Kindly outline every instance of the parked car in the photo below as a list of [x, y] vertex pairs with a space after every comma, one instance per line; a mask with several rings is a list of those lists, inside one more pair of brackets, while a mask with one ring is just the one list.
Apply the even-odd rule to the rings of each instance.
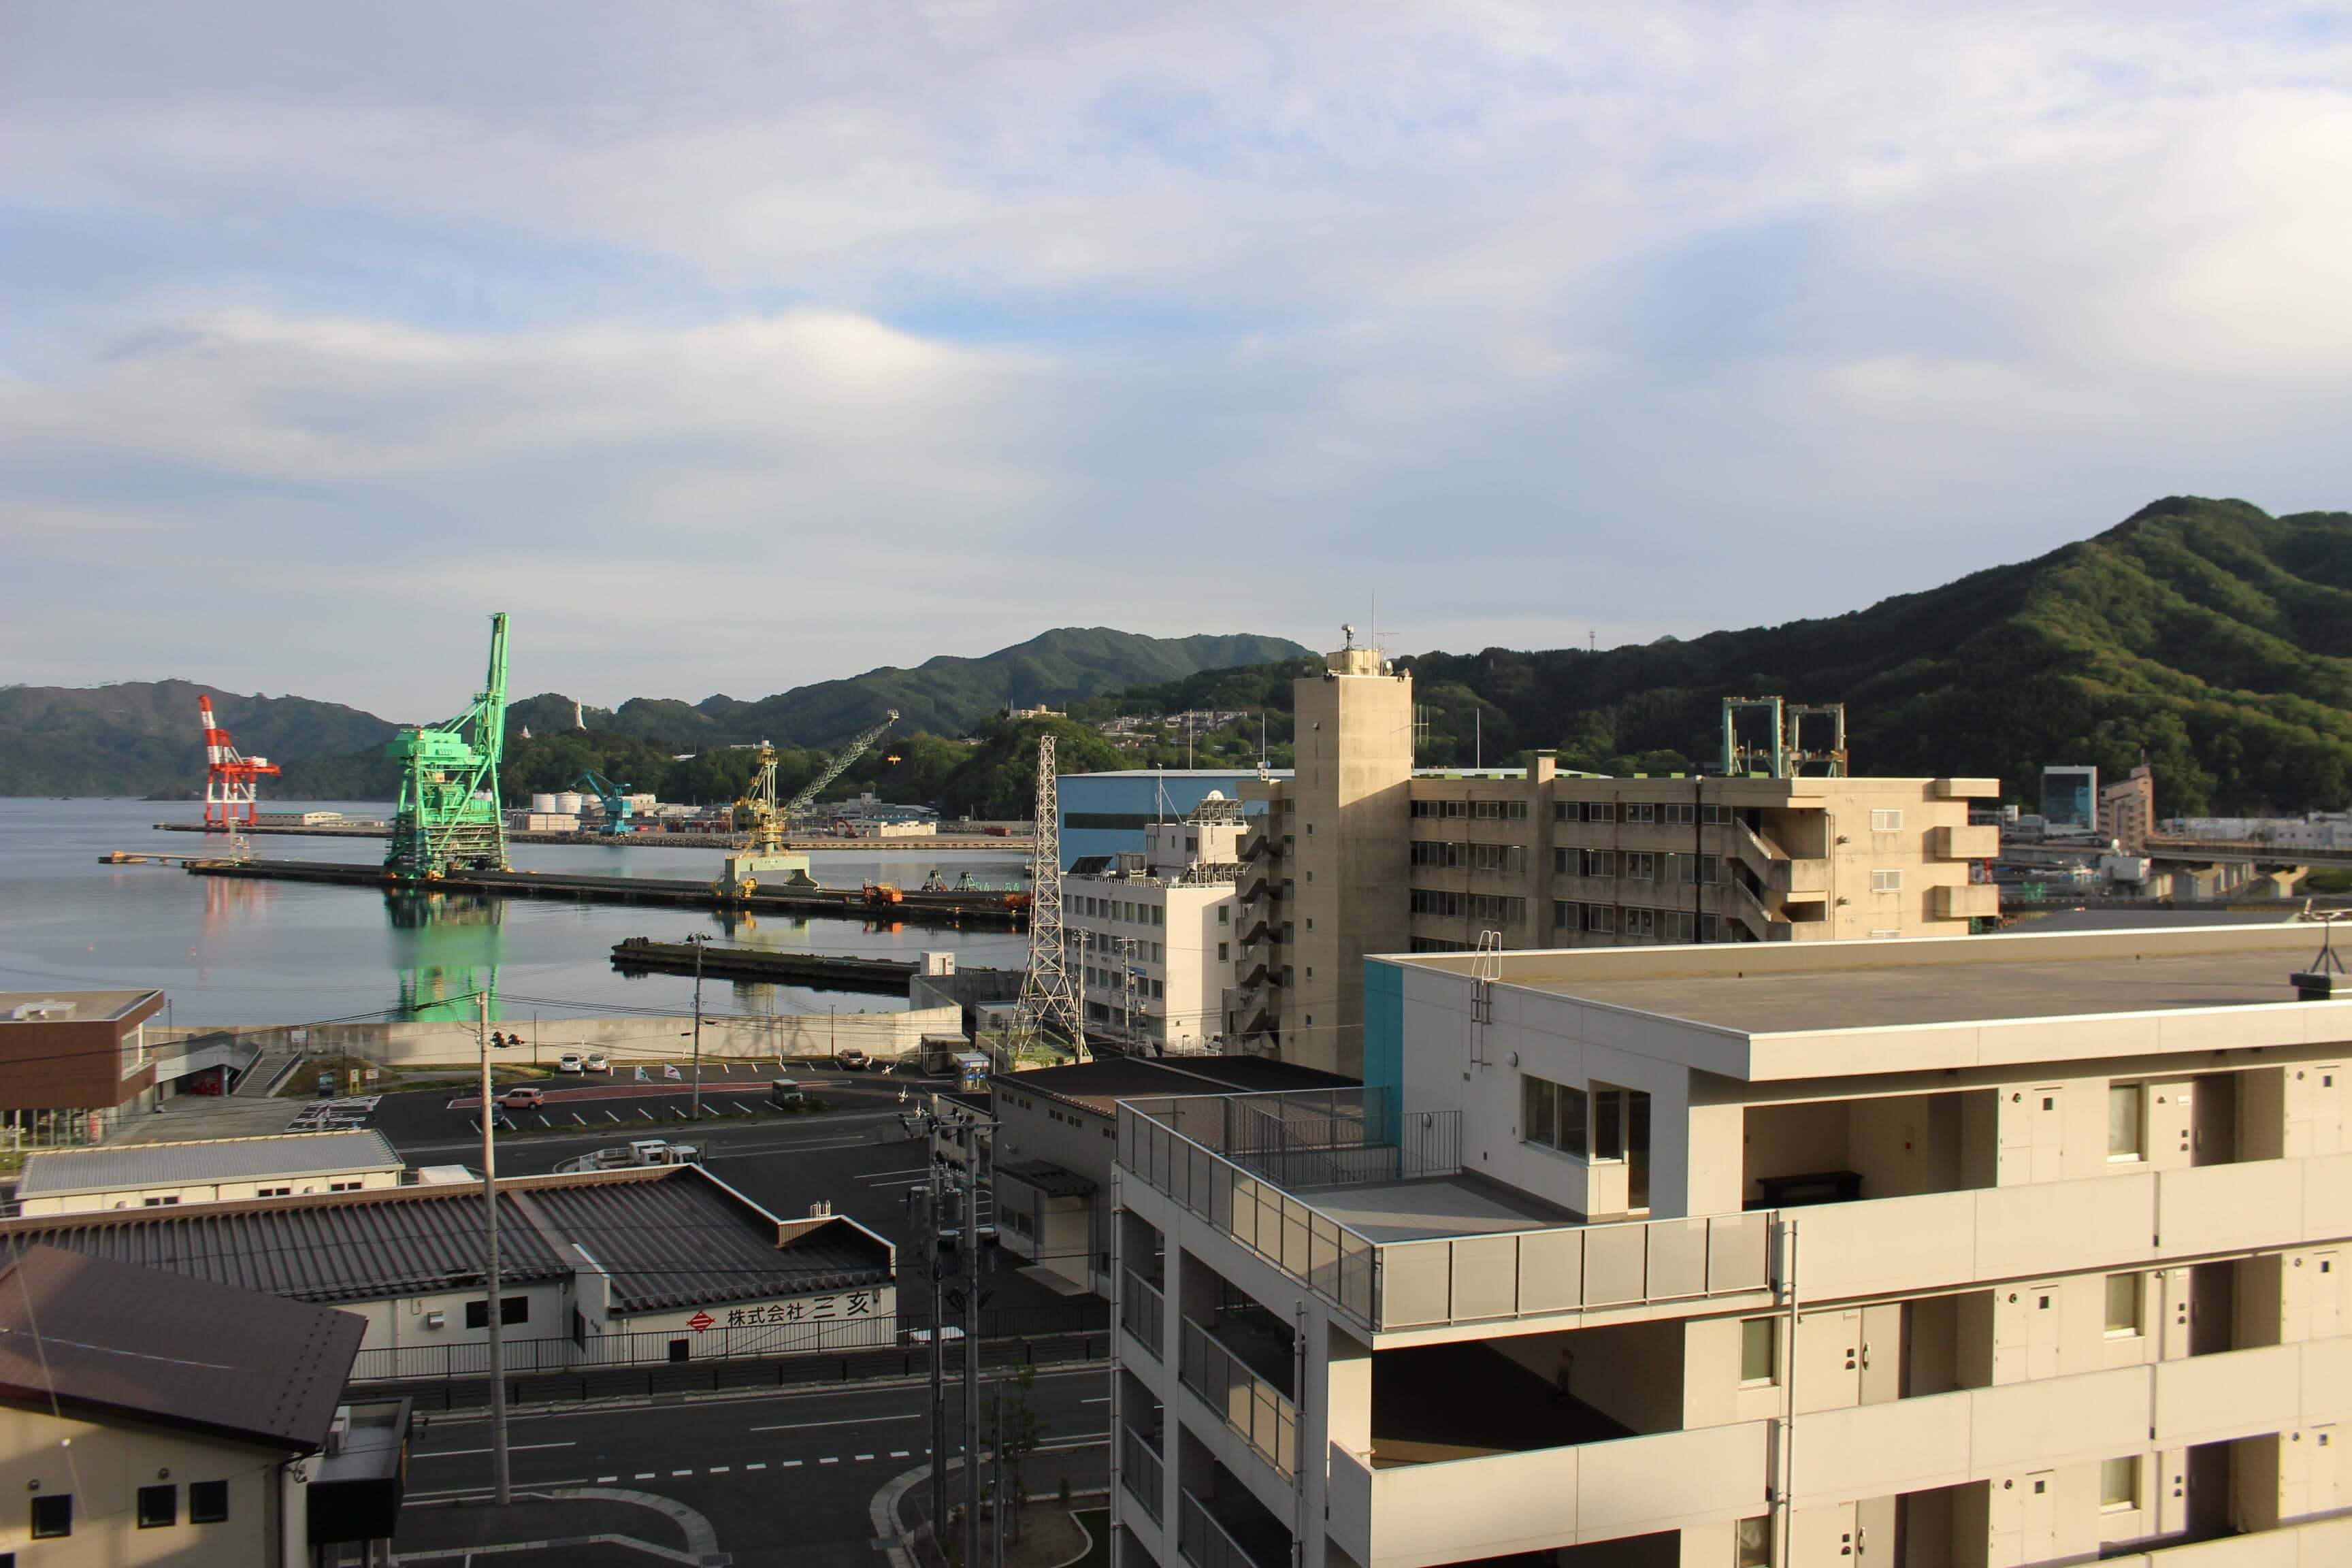
[[868, 1065], [868, 1057], [863, 1050], [856, 1047], [847, 1047], [838, 1051], [835, 1059], [838, 1069], [845, 1071], [865, 1071]]
[[567, 1052], [562, 1053], [556, 1065], [556, 1071], [564, 1074], [580, 1074], [585, 1070], [584, 1058], [580, 1052]]
[[502, 1109], [509, 1110], [539, 1110], [545, 1102], [545, 1091], [534, 1086], [519, 1086], [506, 1090], [496, 1097], [496, 1103]]
[[603, 1073], [610, 1070], [610, 1063], [607, 1054], [600, 1051], [586, 1052], [583, 1060], [585, 1072]]
[[781, 1079], [772, 1080], [768, 1096], [770, 1104], [780, 1109], [804, 1105], [807, 1097], [804, 1088], [793, 1080]]

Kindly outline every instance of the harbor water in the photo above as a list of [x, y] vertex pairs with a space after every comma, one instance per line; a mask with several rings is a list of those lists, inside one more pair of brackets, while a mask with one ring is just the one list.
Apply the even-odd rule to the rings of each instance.
[[[961, 965], [1019, 966], [1027, 939], [1007, 931], [940, 930], [845, 919], [728, 916], [688, 910], [434, 895], [192, 876], [176, 865], [103, 865], [98, 858], [113, 850], [184, 857], [223, 852], [221, 839], [155, 829], [154, 823], [201, 819], [196, 803], [0, 798], [0, 990], [17, 992], [130, 987], [165, 990], [174, 1025], [244, 1025], [451, 1016], [478, 989], [492, 993], [494, 1016], [508, 1022], [619, 1010], [691, 1014], [693, 980], [671, 975], [621, 976], [610, 967], [611, 946], [632, 935], [675, 941], [688, 935], [793, 951], [910, 960], [925, 951], [952, 951]], [[1026, 867], [1019, 853], [849, 847], [813, 855], [814, 875], [829, 887], [881, 879], [916, 887], [933, 870], [992, 885], [1017, 885]], [[583, 845], [515, 845], [515, 868], [715, 880], [720, 851]], [[746, 1014], [879, 1011], [895, 1005], [888, 996], [706, 981], [703, 1011]], [[267, 835], [252, 840], [258, 856], [373, 864], [384, 854], [382, 839]], [[386, 816], [388, 806], [323, 802], [352, 816]], [[269, 810], [302, 810], [307, 803], [269, 801]]]

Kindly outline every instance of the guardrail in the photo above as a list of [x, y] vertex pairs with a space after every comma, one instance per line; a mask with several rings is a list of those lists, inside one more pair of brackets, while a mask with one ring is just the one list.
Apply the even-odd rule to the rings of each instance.
[[1130, 1495], [1155, 1523], [1162, 1521], [1161, 1500], [1165, 1464], [1160, 1454], [1143, 1435], [1131, 1426], [1121, 1424], [1119, 1462], [1122, 1481]]
[[1225, 1348], [1199, 1323], [1189, 1318], [1182, 1321], [1181, 1381], [1219, 1413], [1228, 1426], [1287, 1483], [1295, 1481], [1297, 1468], [1297, 1411], [1295, 1402]]
[[1164, 1299], [1162, 1291], [1131, 1269], [1125, 1269], [1119, 1307], [1121, 1325], [1157, 1359], [1164, 1360], [1163, 1346]]
[[1227, 1531], [1195, 1494], [1186, 1489], [1180, 1498], [1179, 1552], [1194, 1568], [1272, 1568], [1259, 1561]]

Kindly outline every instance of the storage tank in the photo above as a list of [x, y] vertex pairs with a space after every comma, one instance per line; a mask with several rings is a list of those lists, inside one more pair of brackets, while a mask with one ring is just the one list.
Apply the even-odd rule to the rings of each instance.
[[530, 810], [532, 814], [542, 815], [553, 814], [557, 810], [556, 796], [553, 793], [541, 793], [530, 795]]
[[579, 815], [583, 809], [583, 798], [578, 792], [561, 792], [555, 797], [554, 810], [560, 814]]

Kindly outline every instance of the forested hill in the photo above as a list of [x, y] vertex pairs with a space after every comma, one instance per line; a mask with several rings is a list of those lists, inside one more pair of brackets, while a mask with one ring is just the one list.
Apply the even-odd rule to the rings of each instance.
[[[881, 668], [850, 679], [807, 685], [752, 701], [718, 695], [695, 704], [669, 699], [635, 699], [612, 710], [580, 707], [553, 692], [510, 702], [508, 782], [516, 788], [563, 788], [587, 765], [649, 789], [677, 788], [687, 799], [730, 799], [749, 761], [711, 751], [700, 770], [672, 770], [673, 755], [768, 739], [786, 750], [783, 776], [806, 776], [823, 763], [823, 752], [896, 708], [902, 715], [890, 741], [912, 790], [943, 778], [965, 755], [938, 737], [964, 735], [1007, 705], [1058, 707], [1129, 685], [1168, 680], [1229, 665], [1284, 659], [1307, 651], [1284, 638], [1243, 635], [1158, 638], [1106, 628], [1061, 628], [981, 658], [937, 658], [911, 669]], [[281, 763], [285, 776], [264, 784], [265, 797], [388, 799], [395, 779], [382, 750], [396, 726], [362, 710], [301, 698], [246, 697], [180, 679], [87, 688], [0, 687], [0, 795], [171, 795], [200, 791], [205, 772], [196, 698], [208, 691], [239, 749]], [[456, 710], [463, 693], [419, 694], [428, 712]], [[517, 626], [517, 670], [530, 668], [528, 626]]]
[[[2155, 766], [2161, 815], [2342, 809], [2352, 795], [2352, 513], [2307, 513], [2275, 519], [2242, 501], [2175, 498], [2157, 502], [2101, 534], [2024, 563], [1998, 567], [1844, 616], [1600, 651], [1433, 653], [1407, 658], [1430, 721], [1423, 764], [1470, 763], [1476, 733], [1487, 763], [1513, 761], [1526, 748], [1557, 747], [1563, 766], [1619, 773], [1677, 771], [1716, 758], [1722, 696], [1769, 694], [1846, 704], [1857, 773], [2000, 776], [2012, 799], [2029, 799], [2042, 764], [2084, 762], [2124, 771], [2145, 752]], [[1228, 700], [1287, 705], [1286, 668], [1217, 676]], [[1119, 711], [1150, 713], [1198, 704], [1199, 679], [1114, 698]]]

